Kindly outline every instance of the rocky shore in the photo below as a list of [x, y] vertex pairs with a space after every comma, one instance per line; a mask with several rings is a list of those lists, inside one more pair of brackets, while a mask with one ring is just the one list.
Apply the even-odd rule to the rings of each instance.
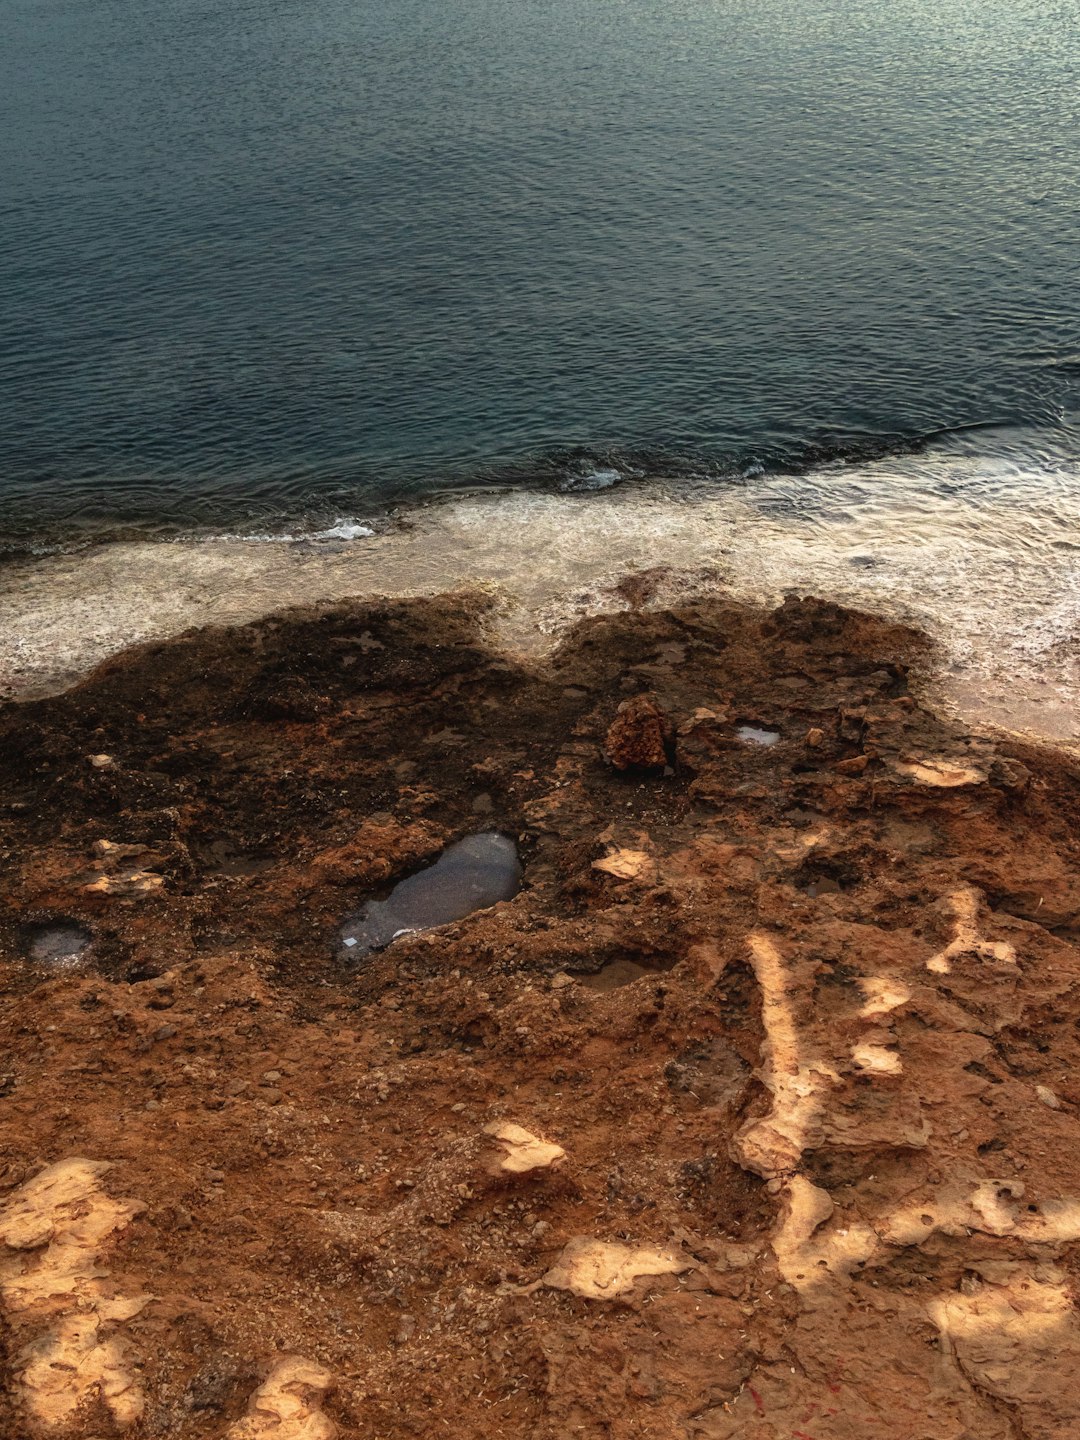
[[[584, 619], [545, 659], [514, 660], [488, 639], [482, 595], [296, 610], [123, 653], [64, 694], [0, 709], [0, 1384], [2, 1440], [128, 1435], [139, 1440], [387, 1440], [415, 1436], [687, 1440], [1064, 1440], [1079, 1433], [1080, 1277], [1080, 765], [1061, 751], [970, 734], [924, 708], [908, 679], [926, 644], [915, 631], [811, 598], [764, 611], [720, 599]], [[524, 881], [514, 897], [350, 961], [340, 939], [349, 920], [463, 837], [482, 831], [514, 840]]]

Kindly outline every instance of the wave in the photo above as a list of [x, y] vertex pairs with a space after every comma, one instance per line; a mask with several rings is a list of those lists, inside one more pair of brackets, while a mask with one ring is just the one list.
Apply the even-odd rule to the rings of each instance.
[[486, 494], [508, 490], [585, 496], [620, 486], [650, 483], [658, 477], [712, 490], [741, 486], [763, 477], [810, 477], [833, 466], [859, 466], [890, 458], [899, 460], [976, 438], [994, 449], [1005, 436], [1070, 434], [1066, 425], [1008, 429], [985, 421], [913, 434], [886, 432], [836, 434], [804, 430], [797, 439], [773, 440], [750, 449], [728, 451], [678, 446], [575, 445], [497, 461], [450, 464], [437, 474], [408, 481], [379, 477], [359, 462], [339, 461], [323, 476], [285, 470], [220, 480], [211, 494], [179, 476], [152, 479], [123, 476], [110, 485], [97, 478], [56, 500], [42, 499], [56, 493], [46, 477], [0, 497], [0, 561], [121, 541], [174, 541], [195, 538], [261, 540], [270, 544], [362, 539], [403, 511], [465, 494]]

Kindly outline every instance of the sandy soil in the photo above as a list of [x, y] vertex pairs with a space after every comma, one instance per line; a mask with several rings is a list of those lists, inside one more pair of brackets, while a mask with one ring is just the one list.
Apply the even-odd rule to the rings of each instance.
[[[1063, 1440], [1080, 1434], [1078, 1251], [1080, 1236], [1080, 769], [1062, 753], [968, 735], [922, 709], [906, 680], [924, 645], [917, 633], [811, 599], [766, 613], [720, 601], [586, 619], [547, 660], [511, 661], [484, 642], [484, 600], [460, 596], [302, 611], [124, 653], [68, 693], [0, 712], [0, 1435], [304, 1440], [451, 1435], [722, 1440]], [[343, 921], [466, 833], [494, 829], [518, 839], [526, 883], [516, 898], [346, 967], [337, 948]], [[88, 942], [69, 965], [45, 933], [59, 924]], [[740, 726], [777, 733], [773, 746], [739, 739]]]

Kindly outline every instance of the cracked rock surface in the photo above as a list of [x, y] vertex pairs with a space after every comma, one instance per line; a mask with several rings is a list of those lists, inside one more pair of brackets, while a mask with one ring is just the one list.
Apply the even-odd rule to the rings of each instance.
[[[125, 653], [64, 695], [0, 710], [0, 1438], [370, 1440], [443, 1434], [598, 1440], [1071, 1440], [1080, 1433], [1080, 1144], [1080, 773], [1065, 753], [964, 732], [922, 708], [908, 677], [927, 649], [915, 632], [816, 600], [792, 600], [768, 614], [721, 600], [586, 619], [544, 663], [498, 654], [485, 641], [483, 598], [455, 597], [305, 610]], [[512, 898], [345, 964], [337, 942], [343, 920], [481, 830], [515, 840], [524, 884]], [[55, 965], [39, 939], [54, 928], [87, 938]]]

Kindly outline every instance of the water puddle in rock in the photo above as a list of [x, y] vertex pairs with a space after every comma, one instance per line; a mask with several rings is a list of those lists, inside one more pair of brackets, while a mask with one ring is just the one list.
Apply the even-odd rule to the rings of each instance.
[[65, 970], [75, 968], [84, 957], [90, 946], [92, 939], [92, 933], [84, 927], [73, 923], [61, 924], [45, 924], [34, 927], [29, 933], [28, 957], [35, 963], [52, 970]]
[[433, 865], [399, 882], [386, 900], [369, 902], [360, 915], [348, 921], [342, 929], [341, 955], [352, 960], [384, 948], [401, 936], [446, 924], [515, 896], [521, 888], [522, 872], [514, 842], [504, 835], [490, 832], [470, 836], [449, 846]]
[[779, 732], [747, 725], [737, 727], [736, 734], [738, 739], [745, 743], [767, 748], [774, 746], [779, 742], [780, 736]]

